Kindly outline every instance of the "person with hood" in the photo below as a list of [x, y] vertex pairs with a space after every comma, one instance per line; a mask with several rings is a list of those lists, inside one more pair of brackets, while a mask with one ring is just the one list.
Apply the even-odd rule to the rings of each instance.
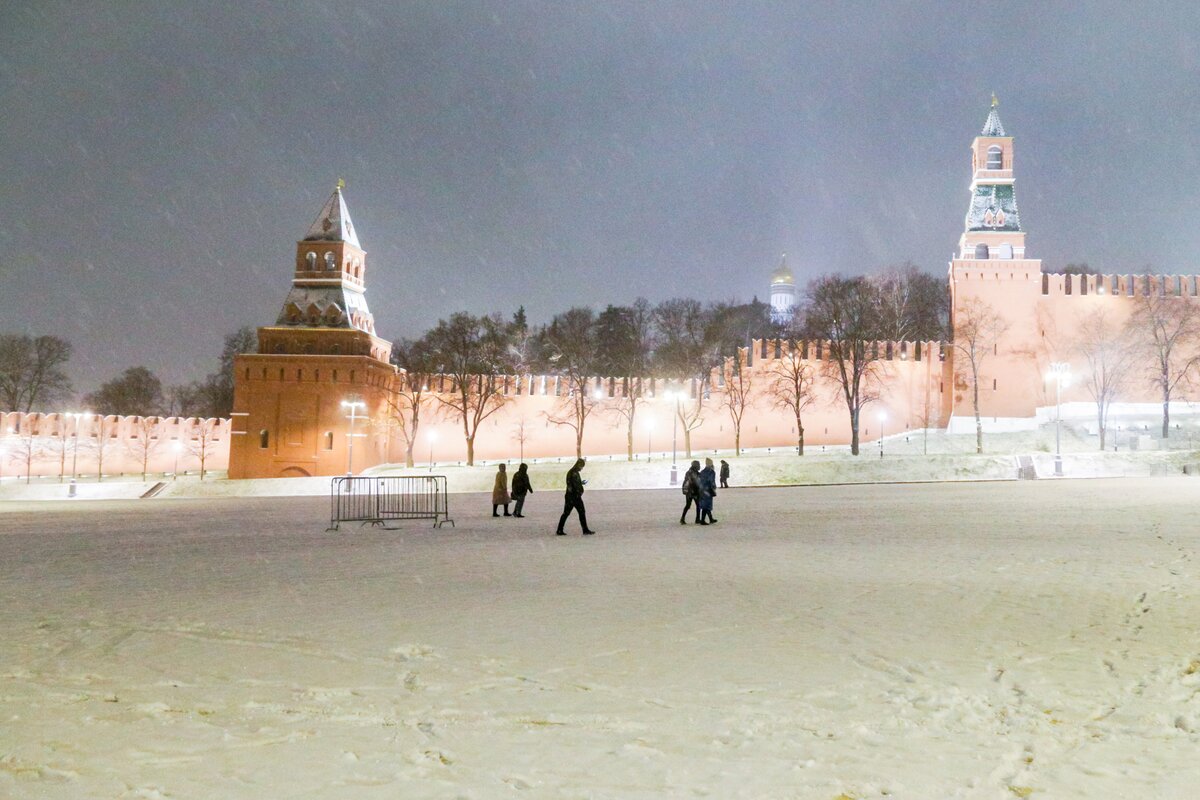
[[719, 474], [720, 480], [720, 488], [728, 488], [728, 480], [730, 476], [730, 467], [727, 461], [722, 459], [720, 463], [721, 465]]
[[577, 511], [583, 535], [591, 535], [596, 532], [589, 528], [586, 519], [586, 511], [582, 499], [585, 481], [580, 477], [580, 470], [587, 464], [583, 458], [579, 458], [568, 472], [566, 478], [566, 489], [564, 499], [564, 509], [557, 526], [556, 535], [565, 535], [564, 526], [573, 509]]
[[711, 458], [705, 458], [705, 468], [699, 472], [699, 498], [698, 502], [700, 513], [699, 524], [704, 525], [718, 522], [712, 515], [713, 499], [716, 494], [716, 472]]
[[528, 475], [528, 465], [522, 462], [512, 480], [512, 497], [515, 502], [515, 506], [513, 516], [519, 518], [524, 518], [522, 511], [526, 496], [533, 491]]
[[505, 464], [501, 463], [498, 468], [492, 493], [493, 517], [499, 517], [498, 508], [504, 506], [504, 516], [511, 516], [509, 509], [510, 498], [508, 490], [508, 482]]
[[682, 486], [682, 491], [685, 498], [685, 506], [680, 517], [680, 524], [687, 524], [686, 517], [690, 508], [695, 502], [695, 522], [700, 524], [700, 485], [699, 481], [700, 469], [699, 461], [693, 460], [683, 479]]

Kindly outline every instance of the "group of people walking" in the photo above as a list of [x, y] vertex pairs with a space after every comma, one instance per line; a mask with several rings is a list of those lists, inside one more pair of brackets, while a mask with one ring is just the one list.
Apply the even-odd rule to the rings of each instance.
[[[703, 526], [719, 521], [712, 515], [713, 501], [717, 492], [717, 473], [711, 458], [705, 458], [705, 467], [701, 469], [699, 460], [693, 460], [684, 477], [681, 488], [685, 498], [685, 505], [680, 518], [680, 524], [687, 524], [687, 513], [695, 503], [695, 523]], [[727, 488], [730, 471], [728, 463], [722, 459], [720, 474], [721, 488]]]
[[[527, 495], [533, 492], [528, 475], [528, 465], [522, 462], [512, 480], [511, 496], [509, 492], [506, 464], [499, 465], [492, 492], [493, 517], [500, 516], [499, 509], [503, 507], [503, 516], [524, 517], [522, 512]], [[515, 510], [510, 515], [509, 506], [510, 502], [515, 502]]]
[[[713, 499], [716, 495], [718, 475], [711, 458], [706, 458], [703, 470], [698, 460], [693, 460], [682, 482], [685, 505], [680, 520], [680, 524], [687, 524], [687, 512], [695, 505], [695, 524], [706, 525], [718, 522], [713, 516]], [[510, 494], [506, 464], [499, 464], [492, 492], [493, 517], [499, 517], [501, 507], [504, 515], [523, 519], [524, 500], [533, 490], [528, 474], [528, 465], [522, 462], [512, 480], [512, 485]], [[592, 535], [596, 532], [588, 526], [585, 508], [582, 497], [586, 480], [579, 474], [586, 465], [586, 459], [578, 458], [567, 474], [564, 498], [564, 508], [556, 529], [556, 535], [566, 535], [564, 527], [572, 512], [577, 512], [583, 535]], [[729, 464], [722, 459], [719, 477], [721, 488], [728, 488]], [[515, 501], [515, 508], [511, 513], [508, 506]]]
[[[528, 465], [522, 462], [512, 480], [511, 495], [510, 493], [506, 465], [499, 464], [492, 491], [493, 518], [501, 516], [499, 509], [503, 508], [503, 516], [524, 517], [522, 512], [527, 495], [534, 492], [528, 474]], [[585, 459], [579, 458], [567, 473], [564, 509], [558, 524], [556, 534], [565, 536], [564, 526], [571, 513], [577, 511], [583, 535], [592, 535], [596, 532], [588, 527], [585, 508], [582, 498], [586, 481], [579, 474], [586, 464]], [[510, 513], [509, 504], [515, 501], [515, 509]]]

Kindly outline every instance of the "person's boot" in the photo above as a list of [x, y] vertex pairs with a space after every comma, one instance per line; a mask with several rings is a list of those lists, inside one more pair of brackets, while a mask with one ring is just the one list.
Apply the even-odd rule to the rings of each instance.
[[556, 535], [560, 536], [564, 536], [566, 535], [564, 531], [560, 530], [558, 530], [557, 532], [556, 530]]
[[593, 535], [597, 532], [594, 530], [584, 530], [581, 535]]
[[685, 525], [687, 524], [685, 516], [681, 516], [680, 520], [680, 524]]

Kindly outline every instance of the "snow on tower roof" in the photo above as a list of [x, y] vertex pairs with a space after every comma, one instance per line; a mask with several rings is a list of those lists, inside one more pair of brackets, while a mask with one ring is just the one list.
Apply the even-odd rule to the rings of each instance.
[[341, 190], [343, 185], [340, 180], [338, 185], [305, 236], [303, 241], [342, 241], [362, 249], [352, 222]]
[[993, 93], [991, 108], [982, 131], [980, 135], [987, 136], [1007, 136], [998, 115], [998, 100]]

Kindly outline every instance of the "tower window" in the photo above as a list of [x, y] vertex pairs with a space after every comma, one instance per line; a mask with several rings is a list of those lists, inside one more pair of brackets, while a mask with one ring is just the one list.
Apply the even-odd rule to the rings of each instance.
[[331, 431], [327, 431], [325, 434], [325, 449], [328, 451], [332, 451], [334, 448], [334, 433]]
[[307, 252], [305, 256], [307, 271], [316, 271], [317, 254], [313, 251]]
[[975, 259], [989, 259], [989, 249], [987, 244], [981, 243], [976, 245], [975, 250]]
[[328, 271], [334, 271], [336, 268], [336, 264], [334, 256], [332, 252], [327, 251], [324, 255], [325, 265], [325, 269]]
[[262, 429], [259, 434], [260, 438], [260, 449], [267, 449], [269, 445], [269, 433], [267, 429]]
[[998, 170], [1002, 169], [1002, 148], [996, 144], [988, 148], [987, 155], [987, 164], [986, 168], [989, 170]]

